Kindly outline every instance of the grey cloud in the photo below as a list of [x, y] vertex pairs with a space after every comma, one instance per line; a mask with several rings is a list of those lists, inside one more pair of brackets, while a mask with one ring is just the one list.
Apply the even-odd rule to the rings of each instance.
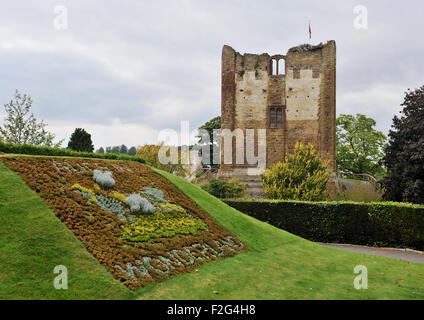
[[[407, 5], [393, 1], [361, 1], [368, 8], [369, 30], [356, 30], [352, 27], [354, 1], [122, 1], [116, 2], [67, 0], [60, 3], [68, 7], [69, 30], [54, 30], [53, 25], [53, 11], [56, 1], [17, 1], [0, 3], [0, 102], [5, 103], [12, 97], [15, 88], [31, 94], [35, 100], [34, 111], [48, 122], [69, 128], [85, 125], [92, 127], [102, 137], [93, 136], [95, 144], [115, 140], [136, 142], [127, 134], [136, 135], [139, 127], [139, 144], [148, 142], [145, 133], [166, 128], [178, 129], [180, 120], [189, 120], [193, 128], [220, 113], [220, 59], [222, 44], [229, 44], [240, 52], [263, 53], [285, 53], [289, 47], [309, 41], [307, 23], [310, 18], [312, 27], [312, 43], [334, 39], [337, 43], [337, 113], [361, 112], [376, 118], [379, 128], [386, 132], [402, 98], [402, 88], [417, 87], [424, 82], [423, 38], [420, 34], [423, 5], [421, 1], [410, 1]], [[104, 127], [117, 128], [116, 120], [129, 129], [109, 133]]]

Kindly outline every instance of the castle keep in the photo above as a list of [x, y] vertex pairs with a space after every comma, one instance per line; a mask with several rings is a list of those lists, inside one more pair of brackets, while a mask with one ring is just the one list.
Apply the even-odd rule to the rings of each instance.
[[[306, 143], [310, 142], [314, 145], [320, 157], [330, 161], [329, 169], [335, 171], [335, 127], [336, 105], [335, 101], [336, 69], [336, 48], [335, 41], [330, 41], [316, 46], [302, 45], [289, 49], [286, 55], [252, 54], [246, 54], [242, 55], [229, 46], [225, 45], [222, 51], [222, 81], [221, 128], [232, 130], [239, 128], [244, 132], [248, 129], [266, 129], [266, 168], [270, 167], [279, 161], [284, 161], [286, 154], [293, 152], [295, 144], [298, 140]], [[237, 164], [235, 160], [236, 144], [233, 138], [233, 160], [231, 164], [224, 162], [224, 139], [221, 148], [221, 168], [218, 175], [222, 178], [229, 178], [238, 177], [242, 181], [248, 175], [247, 168], [257, 166], [246, 163]], [[258, 149], [255, 144], [255, 153]], [[257, 133], [255, 139], [257, 145]]]

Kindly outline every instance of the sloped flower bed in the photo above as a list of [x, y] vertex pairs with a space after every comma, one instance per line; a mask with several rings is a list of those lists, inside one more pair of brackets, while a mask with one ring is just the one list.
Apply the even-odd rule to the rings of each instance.
[[[136, 289], [149, 283], [192, 270], [201, 264], [248, 250], [239, 240], [229, 233], [204, 211], [167, 180], [140, 163], [112, 161], [48, 158], [5, 157], [1, 160], [11, 169], [17, 172], [29, 186], [34, 190], [98, 260], [102, 264], [129, 288]], [[115, 181], [100, 185], [93, 180], [93, 170], [100, 170]]]

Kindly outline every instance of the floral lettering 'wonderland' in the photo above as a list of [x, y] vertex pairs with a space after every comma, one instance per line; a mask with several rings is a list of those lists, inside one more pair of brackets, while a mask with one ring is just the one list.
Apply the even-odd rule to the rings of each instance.
[[29, 186], [40, 196], [59, 218], [103, 265], [128, 287], [134, 290], [147, 284], [190, 271], [204, 263], [246, 251], [249, 249], [235, 237], [230, 234], [211, 217], [171, 183], [144, 165], [134, 162], [49, 158], [3, 157], [2, 161], [11, 169], [17, 172]]

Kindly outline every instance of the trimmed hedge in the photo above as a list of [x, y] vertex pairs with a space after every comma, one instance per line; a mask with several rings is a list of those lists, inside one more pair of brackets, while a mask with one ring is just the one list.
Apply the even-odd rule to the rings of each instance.
[[119, 160], [140, 162], [141, 163], [145, 163], [145, 160], [143, 158], [136, 156], [132, 156], [121, 154], [116, 154], [108, 153], [104, 154], [96, 153], [84, 152], [80, 152], [69, 149], [65, 149], [49, 147], [29, 145], [25, 144], [19, 144], [5, 143], [0, 141], [0, 153], [22, 154], [33, 155], [56, 156], [79, 157], [91, 158], [102, 159]]
[[246, 214], [309, 240], [314, 241], [332, 243], [344, 243], [377, 246], [400, 247], [424, 250], [424, 206], [405, 203], [386, 202], [364, 203], [342, 202], [310, 202], [263, 200], [223, 200], [229, 205]]

